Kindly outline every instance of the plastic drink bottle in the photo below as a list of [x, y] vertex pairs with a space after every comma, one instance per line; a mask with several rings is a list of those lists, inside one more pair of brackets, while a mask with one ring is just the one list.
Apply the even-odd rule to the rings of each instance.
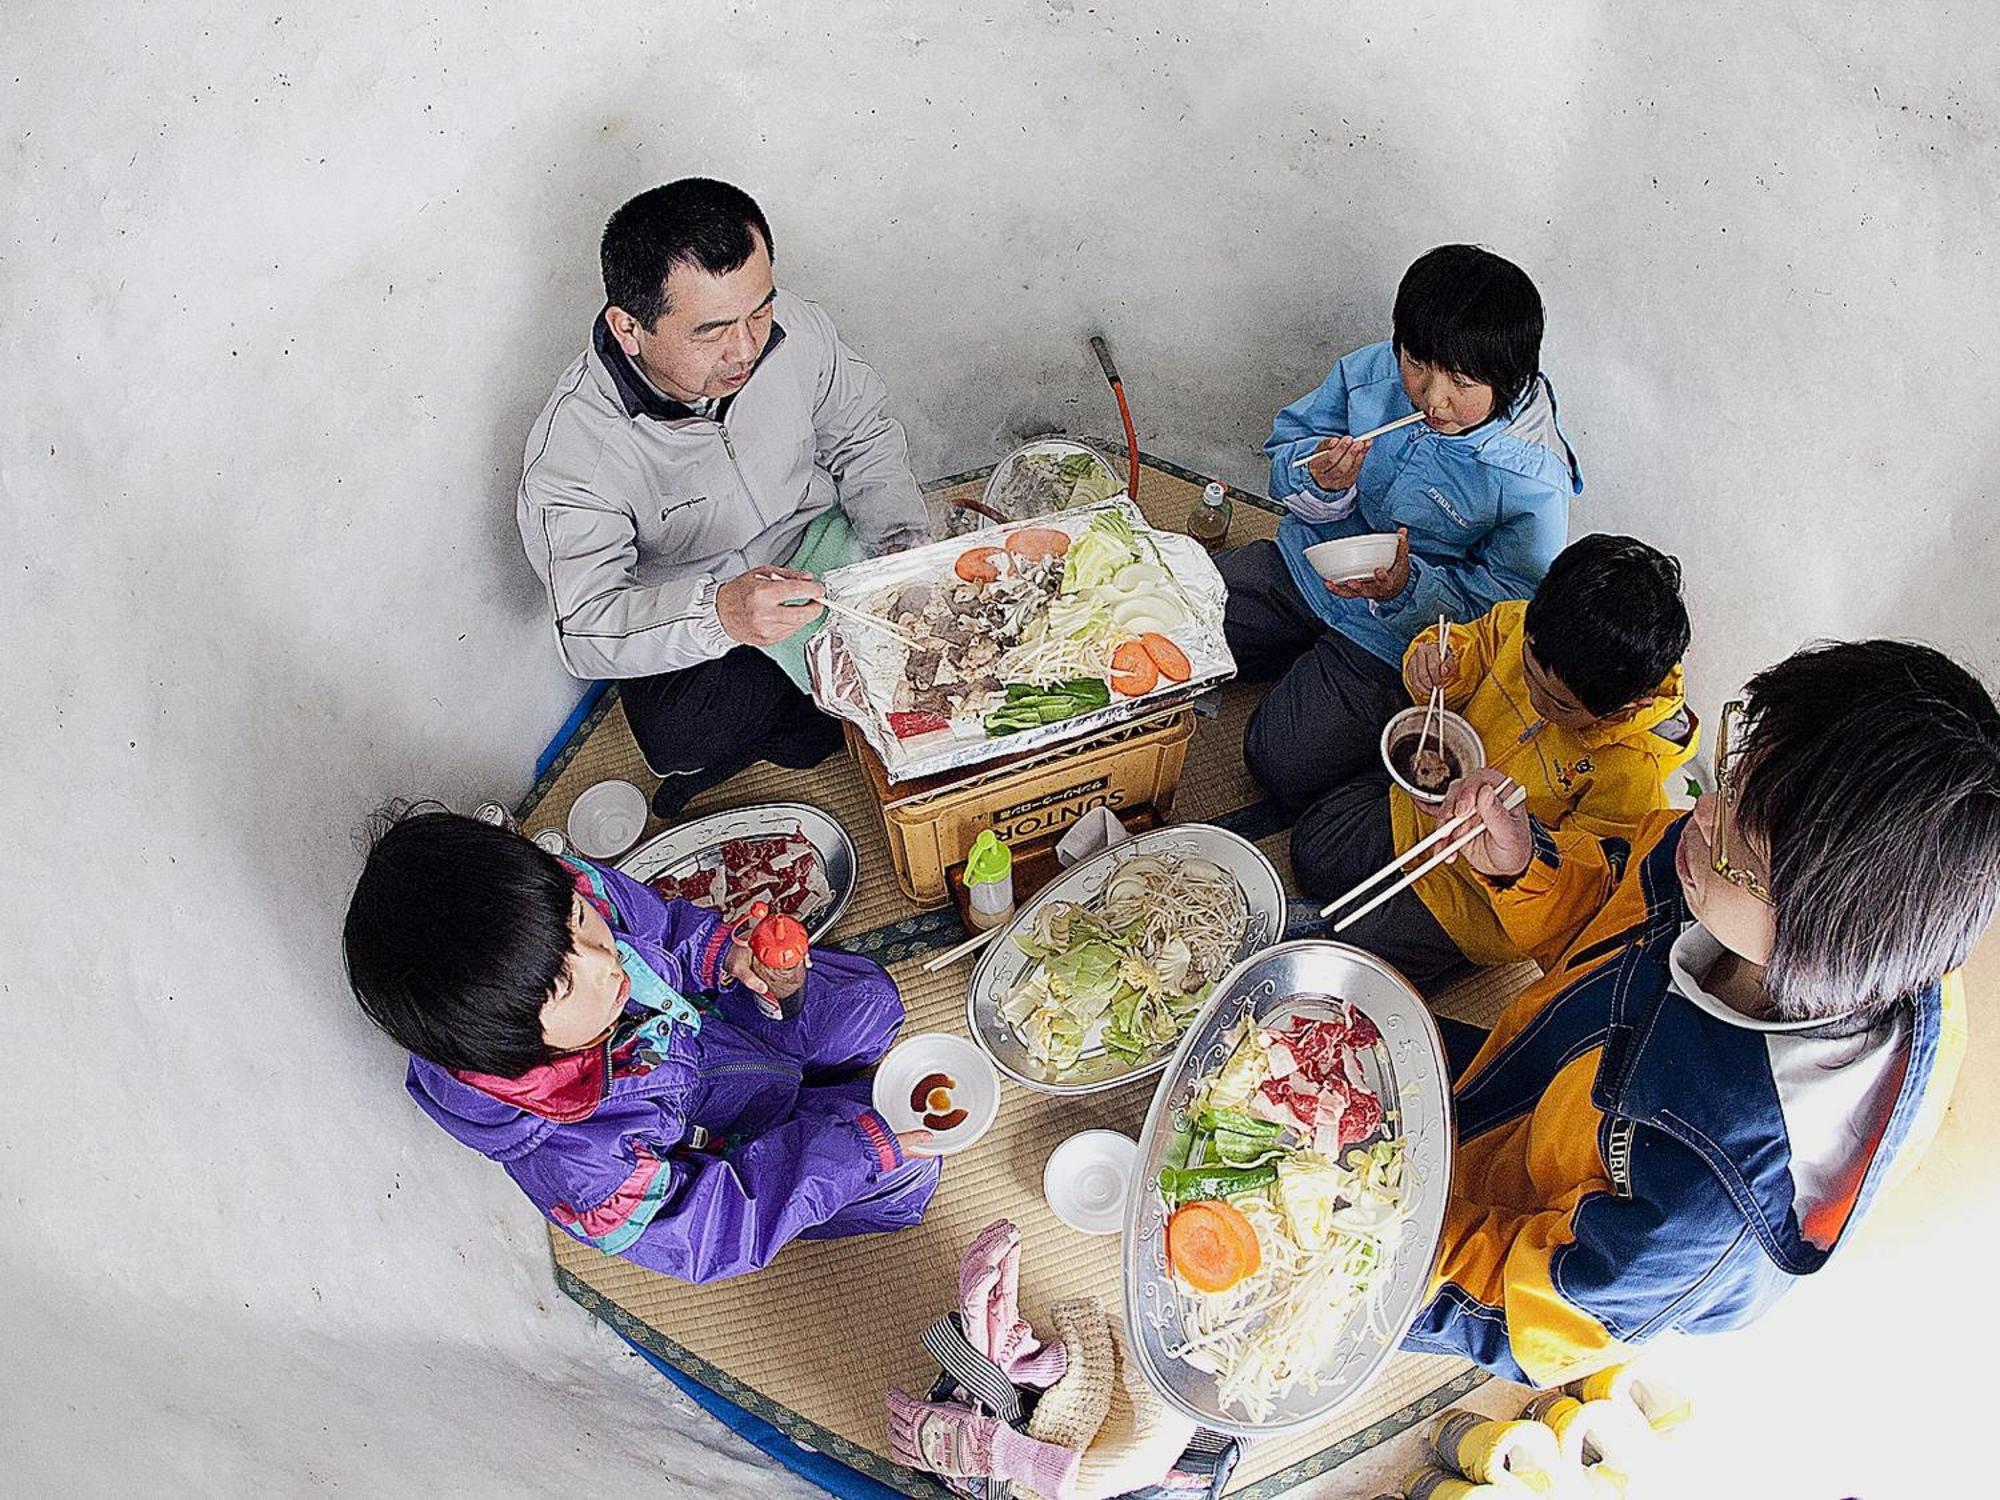
[[1186, 525], [1187, 534], [1200, 542], [1211, 554], [1220, 549], [1226, 541], [1231, 521], [1233, 505], [1223, 484], [1211, 482], [1206, 485], [1201, 500], [1190, 513]]

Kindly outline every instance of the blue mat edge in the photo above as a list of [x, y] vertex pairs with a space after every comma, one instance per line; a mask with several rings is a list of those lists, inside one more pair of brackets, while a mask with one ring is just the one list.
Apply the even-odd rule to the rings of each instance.
[[786, 1469], [841, 1500], [904, 1500], [900, 1494], [848, 1466], [792, 1438], [773, 1425], [717, 1393], [636, 1342], [620, 1334], [630, 1348], [716, 1420]]

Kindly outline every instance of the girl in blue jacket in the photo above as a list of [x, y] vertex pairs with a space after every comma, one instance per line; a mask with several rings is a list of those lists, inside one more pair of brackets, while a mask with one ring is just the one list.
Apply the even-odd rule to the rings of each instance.
[[[1382, 723], [1405, 703], [1398, 668], [1411, 639], [1440, 616], [1467, 624], [1504, 599], [1529, 597], [1566, 539], [1569, 499], [1583, 488], [1577, 462], [1557, 423], [1553, 386], [1539, 368], [1544, 309], [1534, 285], [1517, 265], [1472, 245], [1446, 245], [1426, 253], [1405, 272], [1394, 302], [1391, 338], [1344, 356], [1319, 388], [1280, 412], [1264, 448], [1271, 460], [1270, 494], [1288, 508], [1275, 542], [1256, 542], [1225, 557], [1228, 641], [1246, 679], [1279, 679], [1250, 724], [1245, 759], [1269, 792], [1296, 809], [1371, 767]], [[1304, 560], [1306, 548], [1334, 538], [1389, 531], [1400, 537], [1395, 561], [1369, 578], [1329, 585]], [[1419, 412], [1425, 419], [1369, 442], [1351, 436]]]

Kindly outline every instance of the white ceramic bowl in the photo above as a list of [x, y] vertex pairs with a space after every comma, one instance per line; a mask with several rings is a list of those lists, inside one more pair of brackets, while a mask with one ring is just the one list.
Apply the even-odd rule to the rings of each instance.
[[1399, 538], [1393, 533], [1372, 533], [1320, 542], [1304, 551], [1305, 559], [1323, 579], [1333, 582], [1347, 582], [1370, 577], [1378, 568], [1386, 570], [1393, 565]]
[[644, 828], [648, 809], [646, 797], [636, 786], [621, 780], [605, 780], [586, 789], [574, 802], [565, 827], [570, 841], [588, 858], [609, 860], [620, 856], [636, 842]]
[[1078, 1133], [1062, 1141], [1047, 1159], [1043, 1176], [1044, 1196], [1057, 1218], [1070, 1227], [1086, 1234], [1111, 1234], [1120, 1232], [1137, 1146], [1132, 1138], [1112, 1130], [1094, 1129]]
[[[1392, 779], [1421, 806], [1432, 808], [1443, 803], [1443, 792], [1427, 793], [1418, 789], [1398, 768], [1391, 758], [1391, 751], [1406, 741], [1415, 742], [1421, 734], [1427, 706], [1415, 705], [1392, 717], [1385, 726], [1380, 741], [1381, 758]], [[1447, 759], [1457, 762], [1457, 774], [1461, 776], [1486, 765], [1485, 749], [1479, 736], [1469, 723], [1454, 712], [1443, 710], [1432, 729], [1430, 743], [1436, 745], [1441, 735]]]
[[925, 1033], [900, 1041], [879, 1063], [872, 1088], [872, 1105], [895, 1132], [926, 1128], [923, 1109], [912, 1107], [911, 1093], [928, 1074], [942, 1073], [952, 1080], [950, 1090], [953, 1106], [967, 1111], [965, 1120], [949, 1129], [932, 1131], [932, 1143], [920, 1154], [946, 1156], [970, 1147], [989, 1129], [998, 1113], [1000, 1076], [991, 1061], [968, 1040], [948, 1033]]

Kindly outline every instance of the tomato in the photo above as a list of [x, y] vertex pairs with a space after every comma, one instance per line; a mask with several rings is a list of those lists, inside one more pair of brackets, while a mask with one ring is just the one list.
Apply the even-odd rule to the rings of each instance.
[[1006, 550], [1026, 560], [1036, 560], [1047, 557], [1059, 557], [1065, 555], [1070, 545], [1070, 538], [1062, 530], [1051, 528], [1028, 528], [1011, 534], [1005, 541]]
[[961, 554], [955, 563], [954, 571], [961, 580], [977, 583], [997, 581], [1001, 574], [1001, 560], [1005, 555], [1002, 549], [993, 547], [978, 547]]

